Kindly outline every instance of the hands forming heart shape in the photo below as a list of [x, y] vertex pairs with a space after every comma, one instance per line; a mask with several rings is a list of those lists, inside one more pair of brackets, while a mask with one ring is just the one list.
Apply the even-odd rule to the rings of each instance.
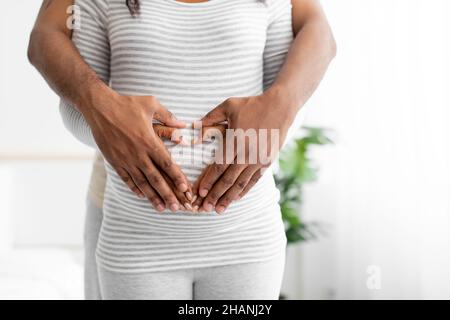
[[[174, 162], [161, 139], [170, 139], [176, 143], [182, 143], [181, 137], [177, 140], [176, 130], [187, 127], [185, 123], [178, 120], [153, 96], [124, 96], [114, 93], [108, 100], [98, 104], [106, 107], [98, 107], [84, 115], [91, 128], [96, 142], [104, 157], [133, 192], [141, 198], [147, 198], [158, 211], [162, 212], [167, 208], [174, 212], [180, 210], [195, 212], [210, 212], [214, 210], [221, 215], [232, 202], [241, 199], [258, 181], [267, 167], [272, 163], [276, 156], [295, 115], [289, 114], [290, 110], [276, 94], [264, 94], [257, 96], [227, 99], [211, 111], [201, 119], [201, 141], [218, 132], [226, 139], [235, 139], [234, 148], [223, 150], [213, 163], [207, 166], [198, 179], [192, 185], [178, 166]], [[255, 140], [245, 137], [249, 142], [239, 145], [235, 132], [245, 132], [256, 132]], [[269, 153], [268, 161], [253, 157], [256, 145], [258, 150], [262, 145], [265, 154]], [[147, 126], [156, 119], [160, 124]], [[263, 131], [271, 134], [261, 135]]]

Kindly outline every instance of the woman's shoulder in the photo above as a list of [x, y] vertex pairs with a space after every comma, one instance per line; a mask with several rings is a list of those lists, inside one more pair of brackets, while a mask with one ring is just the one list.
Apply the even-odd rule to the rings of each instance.
[[276, 18], [284, 13], [284, 12], [289, 11], [292, 9], [292, 1], [290, 0], [263, 0], [266, 4], [268, 9], [269, 17], [269, 22], [276, 20]]
[[80, 6], [84, 7], [87, 6], [95, 10], [97, 10], [101, 12], [106, 12], [108, 8], [111, 1], [112, 0], [75, 0], [74, 4]]
[[290, 0], [261, 0], [266, 4], [270, 11], [275, 11], [279, 10], [283, 8], [290, 7], [292, 6], [292, 1]]
[[85, 13], [89, 16], [95, 19], [100, 20], [101, 23], [105, 23], [107, 19], [108, 11], [111, 0], [75, 0], [75, 6], [76, 6], [80, 9], [82, 14]]

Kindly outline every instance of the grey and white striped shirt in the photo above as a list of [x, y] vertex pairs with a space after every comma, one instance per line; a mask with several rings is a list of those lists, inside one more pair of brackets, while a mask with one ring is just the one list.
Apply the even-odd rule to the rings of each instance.
[[[214, 0], [198, 3], [184, 3], [173, 0], [141, 0], [141, 11], [138, 17], [132, 18], [123, 0], [76, 0], [81, 14], [80, 28], [74, 31], [73, 40], [86, 62], [96, 71], [100, 78], [122, 95], [153, 95], [179, 119], [190, 123], [199, 119], [225, 99], [232, 96], [252, 96], [260, 94], [272, 83], [284, 60], [293, 38], [290, 0]], [[279, 196], [270, 169], [243, 199], [232, 204], [223, 216], [212, 213], [196, 214], [179, 212], [158, 214], [147, 200], [138, 198], [130, 191], [110, 165], [106, 163], [107, 177], [104, 202], [104, 218], [98, 243], [97, 256], [99, 265], [109, 270], [119, 272], [147, 272], [263, 261], [271, 258], [285, 249], [286, 240], [278, 202]], [[194, 182], [206, 165], [204, 157], [212, 152], [217, 145], [178, 146], [166, 141], [166, 146], [189, 179]], [[81, 114], [74, 108], [62, 101], [60, 107], [63, 120], [70, 132], [83, 143], [96, 147], [91, 131]], [[185, 135], [195, 134], [186, 130]]]

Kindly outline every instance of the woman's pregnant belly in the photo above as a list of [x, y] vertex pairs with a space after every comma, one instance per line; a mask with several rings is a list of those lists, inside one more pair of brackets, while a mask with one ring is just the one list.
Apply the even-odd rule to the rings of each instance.
[[[196, 237], [235, 229], [247, 221], [252, 220], [257, 221], [263, 217], [259, 216], [264, 212], [271, 212], [276, 216], [272, 218], [279, 217], [278, 210], [266, 210], [267, 208], [276, 206], [279, 199], [279, 193], [275, 185], [271, 170], [267, 170], [260, 180], [244, 198], [231, 204], [225, 213], [219, 216], [216, 212], [200, 213], [181, 212], [173, 213], [168, 210], [158, 213], [148, 200], [138, 198], [123, 182], [111, 166], [107, 163], [108, 178], [105, 197], [105, 216], [127, 224], [134, 229], [144, 232], [160, 233], [166, 235], [172, 235], [176, 234]], [[203, 144], [191, 145], [177, 145], [169, 141], [164, 142], [170, 153], [174, 162], [178, 164], [191, 183], [195, 182], [203, 171], [215, 158], [215, 152], [220, 146], [218, 141]], [[185, 129], [181, 132], [184, 139], [189, 141], [199, 133], [191, 129]], [[185, 222], [180, 225], [180, 219]]]
[[[267, 170], [264, 175], [248, 194], [240, 200], [231, 204], [224, 214], [220, 215], [214, 212], [202, 213], [178, 212], [173, 214], [169, 209], [160, 214], [154, 209], [148, 200], [138, 198], [121, 180], [113, 168], [107, 165], [108, 177], [105, 199], [106, 204], [105, 211], [106, 219], [113, 219], [121, 223], [127, 224], [131, 229], [145, 233], [168, 235], [183, 235], [187, 237], [194, 237], [205, 236], [223, 232], [235, 230], [251, 221], [272, 220], [269, 218], [260, 216], [266, 214], [274, 214], [273, 219], [279, 218], [279, 210], [267, 210], [267, 208], [276, 206], [279, 199], [279, 193], [275, 185], [271, 170]], [[165, 141], [166, 146], [170, 153], [174, 162], [178, 165], [191, 183], [195, 182], [206, 167], [215, 160], [216, 152], [220, 146], [219, 140], [202, 144], [177, 145], [170, 141]], [[191, 129], [182, 129], [181, 133], [185, 141], [190, 141], [198, 136], [198, 131]]]
[[[179, 119], [189, 123], [199, 120], [227, 98], [235, 96], [256, 96], [263, 92], [264, 64], [263, 58], [267, 34], [267, 6], [259, 1], [241, 1], [222, 3], [217, 8], [213, 5], [201, 8], [173, 6], [167, 7], [165, 1], [146, 2], [139, 19], [131, 19], [123, 6], [117, 8], [113, 6], [110, 10], [123, 10], [122, 14], [111, 20], [108, 27], [111, 54], [110, 69], [110, 85], [116, 91], [125, 95], [150, 95], [156, 97], [164, 107], [170, 111]], [[215, 213], [190, 214], [186, 212], [172, 213], [168, 211], [160, 214], [155, 211], [149, 202], [134, 195], [111, 167], [107, 165], [108, 178], [105, 199], [105, 216], [110, 222], [112, 218], [129, 225], [131, 229], [174, 234], [179, 233], [190, 235], [210, 233], [239, 227], [244, 220], [261, 221], [270, 221], [259, 214], [271, 205], [277, 205], [278, 194], [270, 169], [245, 197], [231, 205], [222, 216]], [[189, 179], [193, 184], [213, 157], [218, 144], [177, 146], [166, 140], [166, 145], [174, 160]], [[190, 140], [196, 133], [187, 129], [182, 132], [185, 139]], [[191, 228], [180, 227], [179, 221], [184, 221]], [[269, 210], [279, 219], [279, 211]], [[219, 14], [226, 19], [217, 18]]]

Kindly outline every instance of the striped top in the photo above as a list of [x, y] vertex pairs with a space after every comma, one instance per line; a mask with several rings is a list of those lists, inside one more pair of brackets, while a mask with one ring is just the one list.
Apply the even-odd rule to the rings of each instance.
[[[141, 0], [140, 16], [132, 18], [123, 0], [76, 0], [81, 13], [80, 28], [74, 31], [73, 40], [86, 62], [96, 71], [100, 78], [122, 95], [153, 95], [179, 119], [190, 123], [199, 119], [229, 96], [257, 96], [272, 83], [284, 60], [293, 38], [290, 0], [214, 0], [198, 3], [184, 3], [173, 0]], [[212, 213], [195, 214], [184, 212], [158, 214], [147, 200], [139, 198], [130, 191], [110, 165], [106, 163], [107, 177], [104, 200], [104, 217], [98, 243], [97, 256], [99, 265], [109, 270], [119, 272], [148, 272], [261, 261], [269, 259], [285, 249], [286, 240], [278, 202], [279, 198], [271, 170], [267, 170], [263, 177], [243, 199], [232, 204], [222, 216]], [[217, 145], [177, 146], [166, 140], [165, 145], [190, 181], [195, 181], [212, 157]], [[73, 135], [85, 144], [96, 147], [91, 131], [83, 117], [76, 109], [62, 101], [60, 109], [64, 123]], [[192, 136], [197, 133], [185, 128], [183, 136]]]

